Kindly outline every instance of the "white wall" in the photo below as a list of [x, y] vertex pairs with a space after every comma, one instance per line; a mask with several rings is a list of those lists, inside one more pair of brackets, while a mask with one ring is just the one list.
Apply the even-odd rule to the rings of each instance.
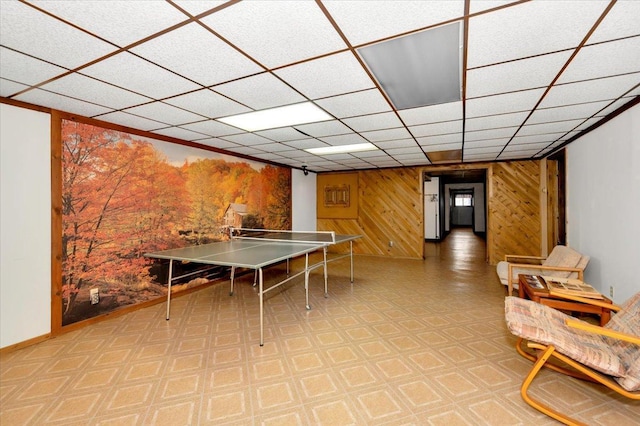
[[317, 202], [316, 195], [316, 180], [317, 174], [311, 173], [305, 176], [303, 172], [296, 169], [292, 169], [292, 230], [299, 231], [315, 231], [317, 226], [316, 221], [317, 215], [316, 206]]
[[48, 114], [0, 104], [0, 308], [0, 348], [51, 333], [51, 233], [50, 118]]
[[592, 257], [585, 273], [585, 280], [605, 294], [609, 295], [609, 286], [614, 286], [614, 301], [620, 303], [640, 290], [640, 277], [638, 271], [640, 254], [640, 105], [636, 105], [568, 146], [567, 153], [567, 243], [575, 249]]

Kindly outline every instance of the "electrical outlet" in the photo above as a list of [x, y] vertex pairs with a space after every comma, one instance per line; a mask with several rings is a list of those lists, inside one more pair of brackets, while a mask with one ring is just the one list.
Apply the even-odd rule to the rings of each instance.
[[90, 299], [91, 305], [95, 305], [99, 303], [99, 289], [97, 288], [94, 288], [90, 289]]
[[613, 298], [614, 296], [614, 287], [612, 286], [610, 286], [609, 292], [610, 298]]
[[393, 241], [389, 241], [389, 247], [393, 247], [394, 244]]

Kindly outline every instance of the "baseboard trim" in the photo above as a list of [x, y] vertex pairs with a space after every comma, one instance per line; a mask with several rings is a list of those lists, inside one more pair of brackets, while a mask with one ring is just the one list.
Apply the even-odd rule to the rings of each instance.
[[15, 351], [47, 340], [51, 337], [51, 332], [43, 335], [39, 336], [23, 341], [10, 345], [0, 348], [0, 355], [4, 355]]

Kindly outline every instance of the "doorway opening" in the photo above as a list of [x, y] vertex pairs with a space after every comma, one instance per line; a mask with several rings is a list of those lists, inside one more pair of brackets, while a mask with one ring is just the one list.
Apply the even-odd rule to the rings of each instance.
[[439, 246], [454, 229], [465, 228], [484, 242], [484, 255], [486, 261], [486, 242], [487, 200], [486, 169], [453, 170], [439, 169], [423, 171], [424, 218], [424, 257], [437, 256], [439, 252]]

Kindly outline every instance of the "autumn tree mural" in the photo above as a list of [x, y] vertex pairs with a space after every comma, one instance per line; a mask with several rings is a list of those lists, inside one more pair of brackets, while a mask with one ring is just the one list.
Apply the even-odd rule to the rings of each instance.
[[[145, 140], [126, 133], [63, 119], [62, 126], [62, 255], [63, 325], [104, 313], [122, 306], [141, 302], [166, 295], [166, 282], [158, 282], [158, 262], [144, 257], [144, 253], [176, 247], [207, 243], [226, 238], [223, 215], [230, 203], [244, 204], [251, 217], [269, 229], [291, 229], [290, 197], [290, 169], [246, 161], [229, 161], [218, 154], [203, 150], [195, 161], [185, 154], [179, 166], [170, 161], [160, 148], [165, 142]], [[100, 306], [91, 306], [88, 295], [90, 288], [98, 288], [102, 296]], [[184, 147], [185, 151], [196, 149]]]

